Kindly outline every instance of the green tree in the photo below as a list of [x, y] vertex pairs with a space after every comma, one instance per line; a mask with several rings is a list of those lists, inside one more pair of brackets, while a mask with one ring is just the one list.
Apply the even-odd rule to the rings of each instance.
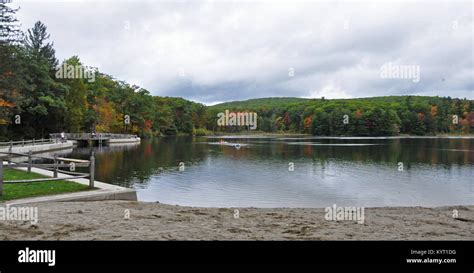
[[321, 109], [318, 109], [313, 117], [312, 128], [312, 134], [315, 135], [321, 135], [323, 136], [330, 135], [330, 126], [329, 117], [327, 113]]
[[19, 10], [11, 8], [5, 3], [0, 2], [0, 139], [3, 140], [14, 138], [21, 135], [22, 125], [12, 123], [14, 115], [21, 114], [23, 97], [21, 90], [29, 88], [25, 78], [24, 64], [25, 62], [21, 47], [19, 45], [22, 35], [18, 21], [15, 14]]
[[23, 120], [26, 125], [31, 131], [25, 133], [27, 137], [46, 137], [49, 132], [56, 132], [63, 127], [62, 117], [64, 116], [66, 104], [64, 100], [65, 86], [55, 81], [54, 50], [52, 50], [52, 44], [46, 41], [49, 37], [46, 31], [46, 27], [40, 22], [37, 22], [33, 28], [29, 30], [24, 42], [24, 46], [26, 57], [26, 66], [27, 82], [32, 88], [27, 90], [23, 90]]
[[[74, 78], [68, 78], [63, 80], [64, 84], [67, 86], [66, 90], [65, 101], [67, 109], [65, 115], [65, 126], [69, 132], [84, 132], [85, 119], [88, 108], [87, 107], [87, 92], [86, 85], [83, 78], [78, 77], [76, 74]], [[82, 66], [82, 64], [77, 56], [74, 56], [65, 61], [66, 67], [71, 67], [75, 69]], [[61, 66], [64, 67], [64, 64]]]

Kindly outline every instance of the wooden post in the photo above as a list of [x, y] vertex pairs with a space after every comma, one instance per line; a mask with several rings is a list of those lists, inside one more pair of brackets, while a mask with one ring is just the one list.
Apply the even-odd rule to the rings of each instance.
[[8, 164], [11, 164], [12, 151], [12, 147], [13, 147], [11, 140], [10, 143], [8, 154]]
[[23, 148], [25, 144], [25, 140], [23, 139], [22, 139], [22, 146]]
[[35, 140], [34, 138], [32, 142], [33, 146], [35, 146]]
[[31, 149], [28, 153], [28, 166], [27, 168], [28, 172], [31, 172], [32, 156], [32, 152]]
[[90, 168], [89, 186], [91, 189], [94, 188], [95, 172], [95, 161], [94, 152], [92, 152], [92, 154], [90, 158], [90, 164], [89, 168]]
[[0, 159], [0, 196], [4, 195], [3, 194], [3, 159]]
[[57, 156], [55, 153], [54, 158], [54, 166], [55, 164], [54, 169], [54, 178], [57, 178], [58, 176], [58, 168], [57, 164], [58, 164], [57, 160]]

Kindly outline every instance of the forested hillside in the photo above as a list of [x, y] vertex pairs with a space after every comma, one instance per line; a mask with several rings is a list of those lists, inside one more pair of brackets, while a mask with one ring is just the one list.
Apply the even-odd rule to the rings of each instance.
[[[152, 96], [148, 90], [128, 83], [82, 63], [77, 55], [60, 62], [56, 57], [53, 43], [45, 25], [39, 21], [25, 33], [21, 32], [15, 16], [16, 10], [0, 2], [0, 140], [17, 139], [46, 138], [52, 132], [93, 132], [132, 133], [147, 137], [159, 135], [190, 134], [207, 134], [212, 132], [237, 132], [247, 130], [247, 127], [217, 127], [217, 113], [227, 110], [236, 111], [258, 112], [257, 131], [305, 133], [326, 135], [382, 136], [404, 134], [420, 135], [446, 133], [468, 134], [472, 132], [474, 125], [474, 104], [473, 100], [435, 97], [401, 96], [357, 99], [341, 99], [267, 98], [225, 103], [209, 107], [180, 98]], [[81, 77], [69, 76], [68, 67], [85, 67]], [[126, 116], [131, 122], [125, 122]]]
[[298, 99], [294, 101], [288, 98], [280, 98], [257, 99], [245, 101], [220, 104], [211, 107], [209, 111], [216, 113], [229, 109], [235, 111], [255, 111], [258, 115], [258, 129], [267, 132], [275, 132], [282, 131], [312, 133], [313, 135], [384, 136], [403, 134], [424, 135], [432, 135], [442, 133], [471, 133], [474, 128], [474, 101], [465, 99], [453, 99], [449, 97], [397, 96], [383, 97], [348, 99], [340, 99], [328, 100], [323, 98], [319, 99]]

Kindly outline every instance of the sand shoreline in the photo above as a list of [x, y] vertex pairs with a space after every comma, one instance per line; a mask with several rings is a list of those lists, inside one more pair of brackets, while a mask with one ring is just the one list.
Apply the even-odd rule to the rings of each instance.
[[[0, 221], [0, 240], [474, 240], [474, 206], [451, 206], [430, 208], [422, 207], [393, 207], [365, 208], [365, 222], [361, 225], [355, 221], [326, 221], [324, 208], [208, 208], [175, 206], [155, 203], [124, 201], [99, 201], [97, 202], [54, 202], [29, 205], [38, 207], [39, 221], [36, 225], [26, 221]], [[455, 208], [458, 212], [458, 219], [452, 218]], [[238, 209], [238, 218], [236, 218], [236, 209]]]

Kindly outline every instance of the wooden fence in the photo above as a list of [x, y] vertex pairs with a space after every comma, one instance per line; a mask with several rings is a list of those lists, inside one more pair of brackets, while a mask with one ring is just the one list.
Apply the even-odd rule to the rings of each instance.
[[[95, 169], [95, 160], [94, 153], [91, 155], [90, 160], [86, 160], [67, 158], [59, 157], [55, 154], [54, 157], [48, 157], [32, 155], [30, 150], [28, 154], [5, 152], [0, 152], [0, 154], [7, 154], [7, 164], [3, 165], [3, 159], [0, 158], [0, 197], [3, 193], [3, 184], [12, 183], [23, 183], [40, 182], [64, 180], [70, 180], [84, 178], [89, 178], [89, 187], [94, 189]], [[22, 167], [26, 167], [28, 172], [31, 172], [31, 167], [54, 171], [53, 172], [53, 178], [48, 178], [48, 177], [36, 179], [4, 181], [3, 168], [18, 168]], [[13, 157], [27, 157], [27, 163], [16, 163], [12, 162]], [[74, 171], [76, 167], [89, 167], [89, 173], [82, 173]], [[50, 161], [50, 163], [32, 163], [35, 158], [45, 161]], [[64, 177], [58, 178], [58, 173], [62, 173], [70, 176]], [[69, 171], [61, 170], [59, 168], [69, 168]]]

